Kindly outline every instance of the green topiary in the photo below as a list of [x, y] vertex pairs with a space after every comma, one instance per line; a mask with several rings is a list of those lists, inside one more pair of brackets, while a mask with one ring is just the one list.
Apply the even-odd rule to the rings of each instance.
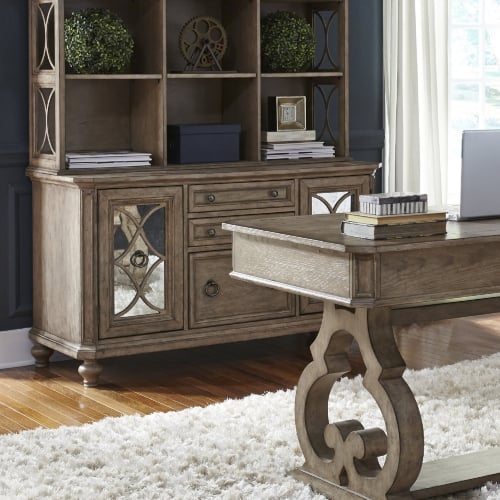
[[124, 73], [129, 67], [134, 45], [133, 39], [122, 19], [108, 10], [95, 8], [91, 8], [74, 12], [65, 20], [64, 30], [65, 50], [65, 60], [70, 70], [76, 73]]
[[309, 68], [312, 64], [315, 52], [315, 42], [312, 28], [306, 19], [292, 12], [278, 11], [264, 17], [261, 22], [261, 48], [262, 70], [268, 72], [297, 72]]

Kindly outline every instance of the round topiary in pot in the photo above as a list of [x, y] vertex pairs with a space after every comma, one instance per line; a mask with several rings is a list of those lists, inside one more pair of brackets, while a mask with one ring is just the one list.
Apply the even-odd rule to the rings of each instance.
[[292, 12], [278, 11], [265, 16], [261, 21], [261, 48], [262, 70], [266, 72], [296, 72], [308, 69], [312, 64], [315, 52], [315, 42], [312, 28], [306, 19]]
[[129, 69], [134, 46], [133, 39], [122, 19], [115, 14], [106, 9], [91, 8], [74, 12], [65, 20], [64, 29], [65, 51], [65, 59], [69, 70], [75, 73], [123, 73]]

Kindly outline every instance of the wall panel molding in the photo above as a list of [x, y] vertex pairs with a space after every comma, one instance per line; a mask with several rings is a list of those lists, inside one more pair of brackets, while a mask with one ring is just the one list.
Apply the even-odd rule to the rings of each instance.
[[32, 257], [31, 210], [32, 206], [31, 193], [31, 183], [15, 183], [8, 186], [8, 218], [9, 224], [8, 233], [8, 260], [9, 264], [8, 313], [9, 318], [24, 317], [30, 317], [32, 312]]

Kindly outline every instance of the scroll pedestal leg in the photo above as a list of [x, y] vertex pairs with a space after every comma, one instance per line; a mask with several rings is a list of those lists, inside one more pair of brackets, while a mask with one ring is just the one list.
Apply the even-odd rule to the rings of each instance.
[[103, 369], [102, 365], [96, 361], [92, 360], [86, 360], [78, 367], [78, 373], [82, 376], [84, 385], [86, 387], [96, 387], [98, 384], [98, 380], [101, 373]]
[[35, 343], [31, 349], [31, 353], [35, 361], [35, 366], [38, 368], [43, 368], [48, 366], [50, 358], [54, 352], [54, 350], [45, 346], [41, 344]]
[[[390, 321], [390, 309], [358, 309], [354, 311], [336, 307], [333, 303], [325, 303], [322, 325], [317, 338], [311, 346], [313, 360], [305, 369], [298, 383], [295, 409], [298, 438], [305, 458], [304, 465], [292, 473], [297, 478], [311, 484], [322, 493], [337, 498], [411, 498], [410, 488], [418, 477], [423, 461], [423, 431], [420, 414], [414, 396], [402, 377], [405, 367], [395, 342]], [[367, 429], [357, 420], [330, 423], [328, 417], [328, 401], [332, 387], [339, 378], [351, 370], [347, 353], [353, 337], [357, 342], [366, 367], [363, 383], [378, 405], [385, 421], [387, 431], [377, 428]], [[379, 464], [378, 457], [385, 456], [383, 467]]]

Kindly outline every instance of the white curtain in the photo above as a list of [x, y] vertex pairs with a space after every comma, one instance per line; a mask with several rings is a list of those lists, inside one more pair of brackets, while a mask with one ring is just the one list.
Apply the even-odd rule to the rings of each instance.
[[384, 18], [384, 42], [385, 130], [384, 172], [384, 191], [406, 191], [428, 193], [430, 205], [446, 204], [447, 186], [448, 119], [448, 0], [383, 0]]

